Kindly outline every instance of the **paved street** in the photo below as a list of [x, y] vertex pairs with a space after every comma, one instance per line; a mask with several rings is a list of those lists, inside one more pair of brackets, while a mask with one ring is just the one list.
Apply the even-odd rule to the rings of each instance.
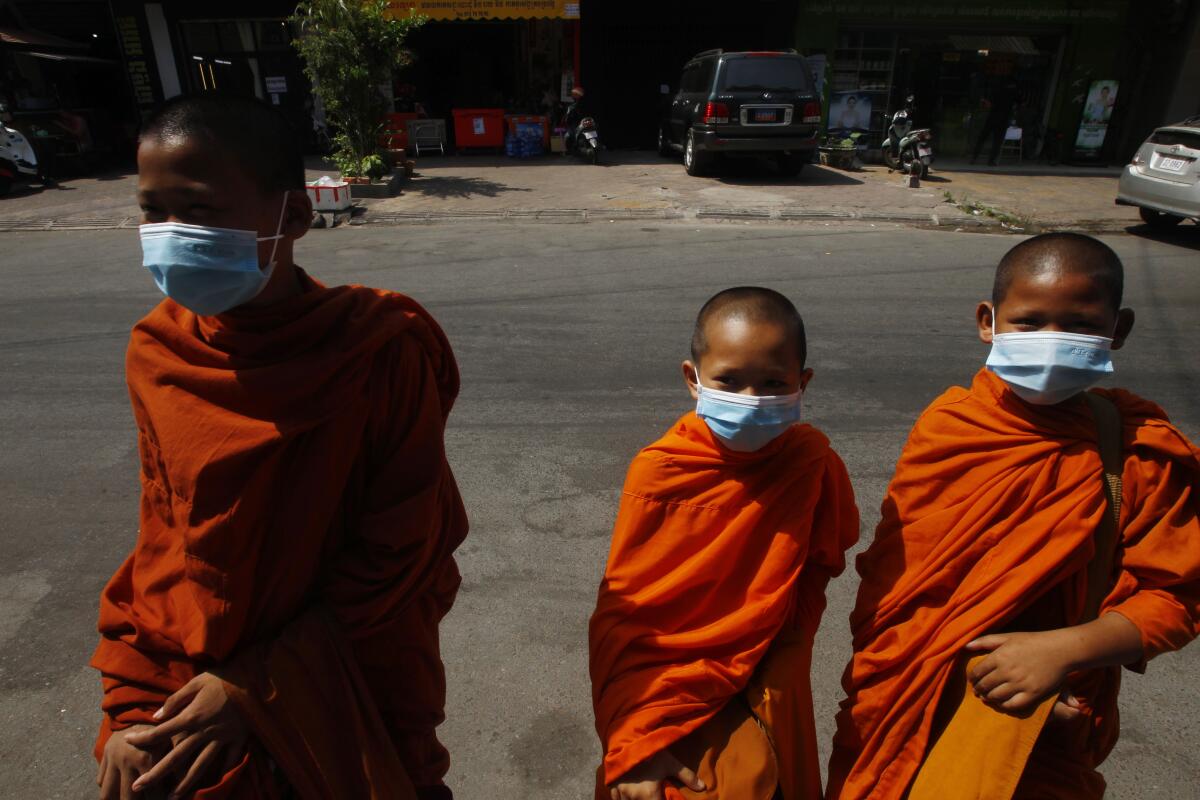
[[[695, 312], [708, 295], [733, 284], [762, 283], [789, 293], [807, 320], [814, 380], [806, 396], [806, 415], [827, 432], [851, 470], [868, 540], [896, 457], [916, 414], [948, 384], [968, 382], [987, 354], [974, 335], [973, 308], [990, 290], [992, 267], [1016, 238], [858, 223], [763, 225], [675, 222], [564, 225], [496, 223], [342, 227], [310, 234], [298, 247], [298, 260], [327, 282], [360, 282], [403, 291], [424, 302], [444, 325], [459, 356], [464, 386], [448, 432], [449, 451], [472, 519], [472, 533], [458, 554], [465, 581], [457, 604], [442, 629], [451, 696], [443, 734], [455, 760], [449, 780], [460, 798], [588, 799], [599, 752], [591, 721], [585, 633], [625, 467], [637, 448], [653, 439], [690, 405], [679, 374]], [[0, 233], [0, 554], [0, 796], [29, 798], [94, 797], [91, 745], [98, 720], [99, 680], [85, 664], [95, 643], [96, 596], [137, 535], [137, 455], [122, 371], [127, 331], [160, 297], [140, 263], [135, 231]], [[1127, 262], [1127, 303], [1138, 311], [1135, 334], [1116, 358], [1118, 380], [1162, 404], [1189, 436], [1200, 437], [1200, 281], [1195, 230], [1164, 242], [1124, 235], [1108, 239]], [[1199, 647], [1154, 661], [1145, 676], [1127, 675], [1122, 704], [1123, 739], [1105, 768], [1114, 798], [1200, 798]], [[857, 583], [852, 570], [835, 582], [815, 653], [813, 683], [825, 759], [849, 645], [847, 618]]]

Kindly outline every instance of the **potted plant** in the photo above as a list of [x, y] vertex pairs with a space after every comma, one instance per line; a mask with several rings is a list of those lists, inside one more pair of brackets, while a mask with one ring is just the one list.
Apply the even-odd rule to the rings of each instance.
[[853, 132], [848, 135], [834, 134], [826, 135], [825, 144], [818, 148], [821, 165], [843, 169], [854, 169], [858, 151], [858, 140], [863, 134], [859, 132]]
[[333, 161], [356, 196], [391, 196], [398, 193], [401, 174], [390, 168], [379, 143], [388, 102], [378, 87], [390, 84], [393, 71], [409, 63], [412, 58], [404, 45], [409, 34], [427, 20], [421, 16], [398, 16], [389, 11], [389, 0], [307, 0], [298, 5], [291, 21], [300, 32], [294, 43], [304, 62], [304, 69], [337, 132], [333, 139]]

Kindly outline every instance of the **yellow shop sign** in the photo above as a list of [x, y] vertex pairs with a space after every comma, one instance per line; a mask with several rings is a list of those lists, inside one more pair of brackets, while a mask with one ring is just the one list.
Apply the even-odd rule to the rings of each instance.
[[554, 19], [580, 19], [580, 0], [394, 0], [390, 3], [391, 13], [397, 16], [422, 15], [434, 21], [535, 18]]

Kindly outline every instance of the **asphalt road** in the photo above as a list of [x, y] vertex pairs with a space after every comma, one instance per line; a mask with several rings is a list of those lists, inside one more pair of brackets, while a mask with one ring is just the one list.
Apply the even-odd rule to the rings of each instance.
[[[591, 722], [585, 633], [625, 467], [637, 448], [657, 437], [690, 403], [678, 372], [696, 310], [711, 293], [736, 283], [770, 284], [793, 297], [807, 320], [815, 378], [806, 396], [806, 414], [831, 437], [850, 469], [869, 539], [895, 458], [917, 413], [948, 384], [968, 382], [987, 354], [973, 332], [973, 306], [990, 288], [991, 269], [1015, 238], [885, 227], [595, 224], [523, 226], [487, 223], [422, 227], [367, 226], [314, 232], [298, 246], [301, 261], [326, 282], [360, 282], [407, 292], [425, 303], [445, 326], [460, 359], [464, 389], [447, 434], [451, 457], [471, 514], [473, 531], [458, 555], [465, 578], [459, 601], [442, 629], [451, 694], [443, 736], [454, 754], [451, 782], [459, 798], [588, 799], [599, 752]], [[158, 299], [131, 231], [0, 234], [0, 797], [94, 797], [91, 745], [98, 720], [99, 681], [86, 664], [93, 647], [97, 593], [136, 539], [137, 492], [135, 438], [122, 375], [128, 329]], [[1118, 382], [1160, 402], [1190, 437], [1200, 435], [1200, 268], [1195, 235], [1171, 244], [1120, 235], [1110, 240], [1127, 262], [1127, 302], [1139, 312], [1134, 336], [1116, 358]], [[1155, 661], [1145, 676], [1127, 676], [1122, 701], [1123, 737], [1105, 769], [1114, 798], [1200, 798], [1199, 647]], [[827, 746], [849, 644], [846, 620], [857, 584], [852, 572], [834, 582], [815, 657], [813, 682], [822, 742]]]

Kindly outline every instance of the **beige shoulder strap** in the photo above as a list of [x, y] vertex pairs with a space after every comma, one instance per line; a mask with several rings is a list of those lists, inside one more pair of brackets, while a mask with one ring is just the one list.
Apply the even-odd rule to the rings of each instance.
[[1122, 493], [1123, 456], [1122, 451], [1122, 421], [1117, 407], [1108, 399], [1093, 392], [1085, 392], [1084, 397], [1090, 408], [1098, 430], [1098, 444], [1102, 462], [1109, 513], [1104, 516], [1095, 535], [1095, 553], [1088, 566], [1087, 597], [1082, 623], [1093, 620], [1098, 616], [1101, 603], [1111, 588], [1112, 576], [1118, 541]]

